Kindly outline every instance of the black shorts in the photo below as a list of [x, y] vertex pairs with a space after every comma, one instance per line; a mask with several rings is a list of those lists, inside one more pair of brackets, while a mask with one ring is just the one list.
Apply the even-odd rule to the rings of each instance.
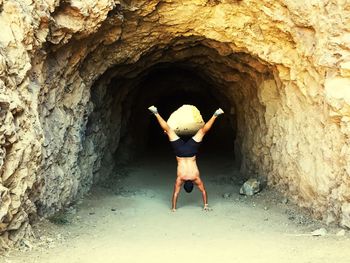
[[201, 142], [197, 142], [192, 138], [191, 138], [186, 142], [180, 138], [174, 141], [171, 141], [171, 144], [174, 150], [175, 155], [179, 157], [192, 157], [197, 155], [199, 146], [200, 146]]

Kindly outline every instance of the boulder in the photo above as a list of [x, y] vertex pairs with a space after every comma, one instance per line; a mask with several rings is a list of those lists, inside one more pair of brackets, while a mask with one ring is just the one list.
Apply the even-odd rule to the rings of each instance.
[[199, 110], [194, 106], [192, 105], [183, 105], [170, 115], [169, 119], [167, 121], [168, 125], [175, 131], [177, 135], [181, 136], [182, 135], [193, 135], [205, 124]]
[[240, 190], [240, 194], [251, 196], [259, 192], [260, 190], [260, 181], [256, 179], [250, 178], [252, 179], [247, 180], [243, 185]]

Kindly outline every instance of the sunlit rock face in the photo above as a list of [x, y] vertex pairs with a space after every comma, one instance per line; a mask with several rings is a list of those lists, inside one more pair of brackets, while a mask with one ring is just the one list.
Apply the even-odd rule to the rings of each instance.
[[146, 135], [135, 127], [148, 125], [150, 117], [144, 109], [174, 92], [181, 92], [184, 85], [163, 86], [159, 85], [143, 87], [146, 76], [160, 70], [171, 72], [174, 67], [196, 75], [210, 83], [209, 88], [187, 82], [188, 90], [216, 100], [224, 110], [235, 130], [235, 156], [242, 172], [248, 176], [265, 176], [270, 185], [276, 187], [303, 207], [309, 208], [317, 218], [350, 227], [350, 149], [349, 145], [350, 123], [350, 35], [348, 28], [350, 21], [350, 4], [346, 1], [315, 1], [303, 2], [284, 0], [265, 1], [239, 0], [206, 1], [202, 0], [168, 1], [106, 1], [0, 0], [0, 223], [1, 245], [16, 243], [30, 232], [30, 224], [38, 216], [48, 216], [68, 205], [86, 193], [94, 182], [108, 177], [114, 169], [116, 159], [128, 159], [136, 150], [135, 145], [142, 145]]

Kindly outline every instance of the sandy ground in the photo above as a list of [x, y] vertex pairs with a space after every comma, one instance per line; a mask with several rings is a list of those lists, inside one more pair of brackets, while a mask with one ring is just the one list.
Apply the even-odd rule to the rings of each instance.
[[[174, 213], [170, 211], [170, 202], [176, 167], [175, 159], [169, 154], [141, 159], [131, 166], [125, 167], [118, 172], [119, 177], [103, 186], [95, 187], [87, 197], [64, 215], [67, 220], [60, 224], [45, 220], [36, 225], [35, 230], [37, 241], [28, 241], [24, 247], [27, 251], [12, 251], [7, 255], [0, 258], [0, 262], [24, 262], [28, 263], [37, 262], [94, 262], [208, 262], [286, 262], [311, 263], [350, 262], [350, 235], [347, 231], [344, 236], [337, 236], [339, 228], [327, 226], [311, 219], [290, 202], [283, 202], [283, 198], [274, 191], [267, 188], [257, 195], [249, 197], [239, 195], [239, 185], [233, 185], [237, 172], [232, 166], [229, 158], [225, 159], [212, 156], [199, 157], [198, 163], [209, 195], [209, 203], [213, 211], [203, 212], [200, 192], [196, 189], [190, 195], [181, 190], [178, 206], [178, 210]], [[311, 231], [325, 226], [328, 232], [326, 236], [310, 236]]]

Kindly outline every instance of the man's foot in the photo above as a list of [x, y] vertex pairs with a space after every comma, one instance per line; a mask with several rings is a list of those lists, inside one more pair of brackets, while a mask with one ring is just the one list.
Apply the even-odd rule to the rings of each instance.
[[220, 108], [216, 110], [214, 114], [215, 117], [216, 115], [216, 117], [224, 113], [224, 111]]
[[158, 113], [157, 108], [153, 105], [148, 108], [153, 114], [157, 114]]

